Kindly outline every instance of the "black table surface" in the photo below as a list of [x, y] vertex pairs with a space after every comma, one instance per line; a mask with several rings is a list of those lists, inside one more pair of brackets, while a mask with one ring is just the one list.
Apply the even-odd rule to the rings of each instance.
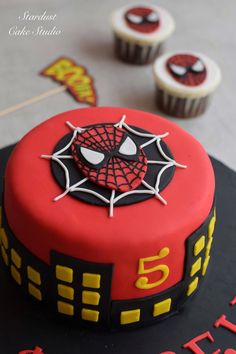
[[[228, 320], [236, 324], [236, 305], [230, 307], [229, 303], [236, 294], [236, 211], [236, 173], [215, 159], [211, 157], [216, 177], [217, 221], [211, 259], [207, 274], [196, 296], [191, 299], [180, 313], [154, 325], [140, 329], [120, 332], [95, 332], [79, 328], [75, 325], [58, 319], [43, 307], [37, 304], [21, 293], [17, 286], [8, 275], [2, 262], [0, 262], [0, 354], [16, 354], [20, 353], [27, 354], [33, 353], [38, 354], [111, 354], [156, 354], [169, 351], [177, 354], [182, 353], [193, 353], [187, 349], [182, 348], [182, 345], [188, 342], [193, 338], [209, 330], [214, 340], [214, 344], [207, 340], [203, 340], [198, 344], [203, 353], [210, 354], [221, 348], [221, 353], [230, 348], [236, 349], [236, 334], [222, 327], [214, 328], [214, 322], [224, 313]], [[0, 176], [1, 180], [0, 193], [2, 189], [4, 170], [8, 158], [13, 146], [0, 150]], [[43, 349], [35, 351], [36, 347]]]

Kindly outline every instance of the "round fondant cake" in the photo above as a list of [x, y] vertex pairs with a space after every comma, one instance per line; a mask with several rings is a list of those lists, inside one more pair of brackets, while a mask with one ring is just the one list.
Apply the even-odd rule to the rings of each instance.
[[18, 143], [9, 160], [6, 171], [3, 204], [3, 216], [1, 232], [1, 251], [3, 259], [16, 283], [38, 301], [49, 303], [55, 311], [67, 317], [73, 317], [81, 324], [87, 323], [96, 327], [125, 328], [152, 323], [178, 311], [189, 298], [196, 292], [208, 266], [215, 222], [214, 195], [215, 186], [213, 169], [207, 154], [202, 147], [193, 137], [171, 122], [152, 114], [124, 108], [101, 107], [75, 110], [60, 114], [44, 122], [30, 132]]

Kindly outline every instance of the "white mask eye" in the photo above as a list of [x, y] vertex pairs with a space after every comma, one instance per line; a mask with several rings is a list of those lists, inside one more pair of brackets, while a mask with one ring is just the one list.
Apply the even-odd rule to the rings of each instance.
[[157, 12], [153, 12], [147, 16], [147, 20], [150, 22], [157, 22], [159, 19], [159, 14]]
[[175, 74], [179, 76], [182, 76], [186, 74], [187, 70], [185, 67], [173, 64], [170, 64], [171, 71]]
[[83, 157], [90, 163], [94, 165], [96, 165], [100, 163], [104, 160], [105, 155], [102, 153], [95, 151], [89, 149], [84, 147], [80, 147], [80, 151]]
[[141, 17], [137, 15], [132, 14], [128, 14], [127, 17], [127, 19], [131, 22], [135, 24], [140, 24], [142, 21], [142, 17]]
[[202, 61], [200, 60], [198, 60], [191, 68], [193, 71], [199, 73], [204, 71], [204, 65]]
[[129, 137], [127, 137], [120, 147], [119, 149], [119, 153], [129, 156], [136, 155], [137, 151], [137, 147], [133, 140]]

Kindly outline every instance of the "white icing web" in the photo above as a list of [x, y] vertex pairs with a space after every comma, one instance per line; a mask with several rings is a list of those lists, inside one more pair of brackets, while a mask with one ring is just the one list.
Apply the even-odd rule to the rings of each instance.
[[64, 171], [66, 184], [64, 192], [53, 199], [55, 202], [66, 196], [68, 193], [75, 192], [81, 192], [91, 194], [105, 203], [109, 206], [109, 216], [113, 218], [114, 212], [114, 205], [120, 200], [132, 194], [149, 194], [155, 196], [159, 201], [165, 205], [167, 205], [167, 201], [161, 196], [159, 189], [162, 174], [169, 168], [173, 166], [181, 168], [186, 168], [187, 166], [178, 163], [173, 159], [166, 155], [161, 146], [161, 140], [170, 134], [167, 132], [163, 134], [159, 135], [144, 133], [137, 131], [125, 123], [126, 116], [124, 114], [121, 119], [114, 127], [122, 128], [129, 132], [140, 137], [149, 138], [151, 139], [144, 143], [139, 148], [144, 148], [151, 144], [155, 144], [159, 152], [166, 161], [156, 160], [148, 160], [147, 163], [152, 164], [163, 165], [163, 166], [157, 175], [156, 182], [154, 187], [150, 185], [143, 179], [141, 183], [144, 187], [144, 189], [137, 189], [122, 193], [116, 196], [116, 190], [111, 190], [111, 194], [109, 199], [97, 192], [91, 189], [83, 188], [84, 183], [89, 180], [87, 177], [80, 180], [74, 184], [71, 184], [69, 171], [67, 167], [62, 161], [66, 159], [73, 159], [73, 155], [62, 155], [72, 144], [77, 135], [86, 130], [85, 128], [76, 127], [68, 121], [66, 123], [73, 132], [72, 138], [66, 146], [51, 155], [41, 155], [42, 158], [53, 160], [59, 164]]

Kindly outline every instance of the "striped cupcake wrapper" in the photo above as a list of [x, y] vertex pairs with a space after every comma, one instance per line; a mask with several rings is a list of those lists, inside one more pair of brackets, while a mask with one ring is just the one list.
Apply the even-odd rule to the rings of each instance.
[[115, 53], [117, 57], [123, 61], [134, 64], [141, 65], [147, 64], [153, 62], [157, 56], [159, 56], [163, 51], [163, 44], [161, 43], [157, 45], [153, 46], [143, 46], [133, 43], [128, 42], [121, 39], [115, 35]]
[[194, 117], [200, 115], [204, 113], [208, 107], [210, 100], [210, 95], [203, 97], [191, 99], [187, 98], [180, 98], [169, 94], [165, 91], [157, 87], [157, 92], [156, 96], [158, 108], [165, 113], [172, 116], [186, 118]]

